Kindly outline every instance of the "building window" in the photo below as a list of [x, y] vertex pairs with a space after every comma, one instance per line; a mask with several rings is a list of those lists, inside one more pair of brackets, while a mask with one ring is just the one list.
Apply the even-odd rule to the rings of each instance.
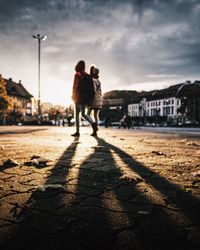
[[174, 107], [172, 105], [171, 109], [171, 113], [173, 116], [174, 112]]
[[170, 115], [170, 107], [167, 107], [167, 115]]

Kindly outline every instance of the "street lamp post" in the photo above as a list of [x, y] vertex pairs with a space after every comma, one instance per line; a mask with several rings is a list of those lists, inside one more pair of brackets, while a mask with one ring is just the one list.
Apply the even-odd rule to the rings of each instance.
[[41, 53], [41, 41], [46, 39], [46, 36], [44, 35], [42, 36], [39, 34], [31, 36], [33, 37], [33, 38], [38, 40], [38, 114], [41, 115], [41, 106], [40, 91], [40, 67], [41, 61], [40, 63]]

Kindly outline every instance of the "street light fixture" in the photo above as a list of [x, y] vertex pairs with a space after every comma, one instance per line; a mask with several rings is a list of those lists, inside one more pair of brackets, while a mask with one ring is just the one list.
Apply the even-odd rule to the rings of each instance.
[[46, 40], [47, 36], [44, 35], [42, 36], [39, 34], [35, 35], [32, 35], [33, 38], [38, 40], [38, 114], [41, 115], [41, 105], [40, 101], [41, 103], [40, 96], [40, 66], [41, 62], [40, 64], [41, 50], [41, 42], [42, 40]]

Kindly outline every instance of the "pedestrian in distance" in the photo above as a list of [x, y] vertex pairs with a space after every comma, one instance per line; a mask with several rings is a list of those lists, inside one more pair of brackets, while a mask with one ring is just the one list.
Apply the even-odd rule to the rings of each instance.
[[85, 61], [81, 60], [77, 63], [77, 64], [75, 68], [76, 74], [75, 72], [72, 94], [72, 100], [74, 101], [75, 105], [75, 112], [76, 128], [76, 132], [71, 136], [80, 136], [80, 113], [83, 118], [87, 121], [88, 121], [91, 126], [93, 130], [92, 135], [96, 133], [97, 129], [97, 125], [90, 116], [85, 113], [86, 109], [86, 107], [90, 104], [94, 97], [94, 88], [93, 81], [90, 75], [85, 72]]
[[68, 114], [67, 118], [68, 126], [69, 128], [71, 125], [72, 114], [70, 114], [72, 113]]
[[[101, 82], [99, 80], [99, 69], [94, 66], [91, 66], [90, 69], [90, 75], [92, 76], [94, 88], [94, 97], [92, 101], [89, 105], [87, 114], [90, 116], [93, 110], [94, 120], [97, 125], [97, 129], [98, 131], [99, 113], [102, 107], [103, 102], [102, 95], [101, 86]], [[97, 131], [92, 134], [93, 136], [97, 136]]]
[[64, 128], [65, 124], [65, 119], [63, 119], [62, 121], [62, 125]]
[[110, 118], [108, 114], [105, 118], [105, 128], [109, 128], [108, 127], [110, 124]]
[[126, 128], [130, 129], [131, 127], [131, 122], [132, 124], [131, 117], [127, 114], [125, 114], [123, 118], [123, 127]]

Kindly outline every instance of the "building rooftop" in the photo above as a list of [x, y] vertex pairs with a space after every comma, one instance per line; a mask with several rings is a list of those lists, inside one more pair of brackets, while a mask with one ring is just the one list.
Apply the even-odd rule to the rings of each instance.
[[28, 99], [32, 98], [33, 97], [25, 88], [22, 84], [20, 80], [19, 83], [14, 82], [11, 77], [10, 79], [9, 77], [9, 79], [4, 79], [6, 83], [6, 88], [8, 95], [22, 97]]
[[170, 86], [170, 87], [159, 90], [156, 90], [148, 92], [144, 95], [143, 94], [143, 98], [145, 97], [147, 100], [148, 101], [160, 99], [162, 99], [174, 97], [190, 97], [200, 96], [200, 81], [194, 81], [193, 83], [189, 81], [187, 81], [185, 82]]
[[194, 82], [188, 81], [174, 85], [168, 87], [163, 89], [158, 90], [146, 91], [139, 92], [135, 91], [130, 91], [126, 90], [126, 91], [115, 90], [105, 93], [103, 97], [104, 99], [104, 104], [110, 104], [122, 103], [126, 102], [134, 104], [139, 103], [144, 99], [148, 101], [152, 101], [160, 99], [165, 99], [174, 97], [179, 98], [184, 97], [188, 97], [193, 98], [200, 97], [200, 81], [196, 80]]

